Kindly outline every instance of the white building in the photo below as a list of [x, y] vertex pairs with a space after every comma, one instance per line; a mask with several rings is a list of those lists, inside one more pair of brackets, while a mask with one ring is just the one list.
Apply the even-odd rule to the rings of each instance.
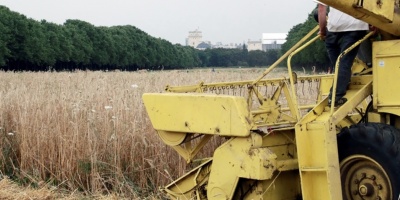
[[221, 43], [223, 42], [218, 42], [214, 45], [212, 45], [212, 48], [220, 48], [229, 49], [233, 49], [242, 48], [242, 44], [233, 43], [225, 44]]
[[251, 41], [249, 38], [247, 47], [248, 51], [261, 50], [263, 50], [262, 40], [256, 41]]
[[[249, 39], [247, 43], [247, 47], [248, 51], [260, 50], [265, 51], [273, 49], [281, 49], [281, 45], [286, 42], [287, 33], [262, 33], [262, 39], [253, 41]], [[231, 43], [229, 44], [222, 44], [221, 42], [217, 42], [214, 46], [210, 41], [203, 41], [202, 32], [197, 29], [193, 31], [189, 31], [188, 39], [186, 37], [186, 46], [190, 46], [194, 48], [202, 50], [210, 48], [221, 48], [230, 49], [239, 48], [243, 48], [242, 44]]]
[[196, 29], [195, 31], [189, 31], [189, 35], [187, 39], [186, 40], [186, 46], [190, 46], [196, 48], [202, 41], [202, 32]]
[[288, 33], [263, 33], [262, 36], [262, 47], [263, 51], [265, 51], [273, 49], [281, 49], [282, 44], [286, 42], [287, 34]]

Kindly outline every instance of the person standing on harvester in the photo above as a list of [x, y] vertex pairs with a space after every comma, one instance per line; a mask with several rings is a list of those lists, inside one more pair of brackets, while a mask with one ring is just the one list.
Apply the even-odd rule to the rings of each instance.
[[[320, 29], [319, 33], [322, 40], [324, 40], [331, 63], [334, 67], [340, 54], [356, 42], [364, 37], [369, 29], [369, 25], [366, 23], [342, 12], [334, 8], [329, 8], [328, 18], [326, 20], [327, 6], [320, 3], [318, 5], [318, 18]], [[334, 104], [336, 106], [344, 104], [347, 100], [344, 96], [351, 78], [351, 70], [353, 62], [357, 54], [359, 46], [357, 46], [340, 59], [338, 75], [336, 91], [336, 100]], [[332, 93], [333, 87], [332, 85], [329, 96], [329, 105], [331, 105]]]

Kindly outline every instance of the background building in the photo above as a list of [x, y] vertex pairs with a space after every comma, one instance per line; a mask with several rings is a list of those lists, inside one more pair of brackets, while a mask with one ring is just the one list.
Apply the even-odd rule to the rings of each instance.
[[265, 51], [271, 50], [273, 49], [277, 50], [281, 49], [282, 44], [286, 42], [287, 33], [263, 33], [262, 36], [262, 50]]
[[211, 43], [209, 42], [202, 41], [202, 42], [194, 48], [201, 50], [210, 49], [211, 47]]
[[214, 45], [212, 45], [212, 48], [219, 48], [230, 49], [243, 48], [242, 44], [238, 43], [240, 44], [235, 43], [223, 44], [222, 42], [218, 42]]
[[[264, 51], [273, 50], [277, 50], [281, 49], [282, 44], [286, 42], [287, 33], [262, 33], [262, 40], [252, 41], [249, 39], [247, 43], [247, 47], [248, 51], [260, 50]], [[188, 39], [186, 37], [186, 46], [190, 46], [200, 50], [204, 50], [210, 48], [223, 48], [227, 49], [240, 48], [238, 49], [244, 48], [242, 44], [231, 43], [229, 44], [223, 44], [220, 42], [213, 44], [209, 41], [203, 41], [202, 34], [200, 30], [197, 29], [193, 31], [189, 31]]]
[[251, 41], [249, 38], [247, 47], [248, 51], [261, 50], [263, 50], [262, 46], [262, 42], [261, 40], [257, 41]]
[[196, 29], [195, 31], [189, 31], [189, 35], [187, 39], [186, 40], [186, 46], [190, 46], [196, 48], [202, 41], [202, 32]]

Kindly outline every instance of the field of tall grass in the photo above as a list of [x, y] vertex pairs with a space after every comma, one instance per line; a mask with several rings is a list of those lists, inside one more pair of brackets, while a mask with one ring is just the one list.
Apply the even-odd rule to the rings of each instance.
[[[161, 198], [158, 188], [183, 174], [186, 169], [186, 162], [174, 151], [159, 139], [148, 118], [141, 98], [143, 93], [163, 92], [165, 85], [178, 85], [197, 84], [201, 81], [214, 82], [252, 80], [261, 75], [263, 69], [230, 69], [211, 71], [211, 69], [204, 70], [144, 72], [86, 72], [88, 71], [54, 73], [50, 72], [22, 72], [18, 73], [8, 72], [0, 72], [0, 170], [2, 178], [10, 180], [23, 186], [31, 186], [35, 188], [48, 188], [52, 191], [62, 191], [68, 194], [77, 193], [90, 196], [99, 195], [112, 195], [119, 198]], [[283, 73], [274, 75], [282, 78]]]

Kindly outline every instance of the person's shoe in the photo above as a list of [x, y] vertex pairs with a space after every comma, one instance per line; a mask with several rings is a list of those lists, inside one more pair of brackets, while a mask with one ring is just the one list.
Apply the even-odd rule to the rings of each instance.
[[[334, 103], [334, 107], [340, 106], [347, 102], [347, 98], [343, 98], [345, 97], [342, 98], [338, 100]], [[331, 106], [331, 102], [332, 103], [330, 99], [328, 101], [328, 106]]]

